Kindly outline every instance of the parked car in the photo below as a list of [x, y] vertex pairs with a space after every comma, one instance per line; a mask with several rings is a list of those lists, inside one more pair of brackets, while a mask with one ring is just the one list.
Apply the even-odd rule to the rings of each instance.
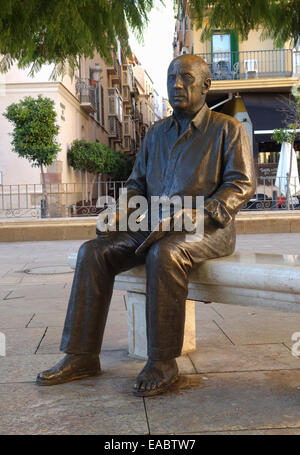
[[243, 209], [250, 210], [261, 210], [268, 209], [272, 207], [272, 198], [269, 197], [262, 193], [257, 193], [259, 194], [254, 194], [254, 196], [244, 205]]

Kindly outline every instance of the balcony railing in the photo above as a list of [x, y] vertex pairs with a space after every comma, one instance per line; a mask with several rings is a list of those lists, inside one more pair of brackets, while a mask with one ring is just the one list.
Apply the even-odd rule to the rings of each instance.
[[96, 85], [91, 84], [89, 79], [85, 79], [77, 78], [76, 83], [76, 92], [79, 96], [80, 103], [82, 108], [85, 112], [90, 113], [96, 112], [97, 109], [96, 104]]
[[287, 77], [295, 75], [300, 68], [295, 65], [295, 52], [291, 49], [284, 49], [280, 50], [265, 50], [224, 52], [220, 53], [202, 53], [198, 54], [208, 63], [211, 71], [212, 80], [235, 80], [259, 78], [266, 78]]
[[117, 140], [120, 141], [122, 140], [122, 125], [116, 116], [109, 116], [109, 137]]

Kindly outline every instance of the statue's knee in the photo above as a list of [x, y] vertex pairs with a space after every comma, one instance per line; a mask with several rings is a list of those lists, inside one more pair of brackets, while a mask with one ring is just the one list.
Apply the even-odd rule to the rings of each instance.
[[147, 255], [147, 259], [157, 264], [161, 264], [168, 263], [173, 260], [174, 260], [177, 255], [176, 248], [170, 244], [165, 242], [159, 241], [154, 244], [153, 244], [149, 250]]
[[80, 247], [78, 253], [78, 260], [80, 260], [81, 261], [94, 256], [98, 248], [97, 241], [98, 240], [94, 239], [83, 243]]

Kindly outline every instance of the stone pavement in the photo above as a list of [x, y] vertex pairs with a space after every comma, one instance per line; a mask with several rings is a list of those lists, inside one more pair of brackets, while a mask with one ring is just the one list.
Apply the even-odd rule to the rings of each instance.
[[[0, 434], [113, 434], [117, 435], [180, 434], [300, 434], [300, 359], [291, 354], [292, 334], [300, 331], [300, 314], [285, 313], [263, 310], [257, 307], [241, 307], [216, 303], [208, 305], [200, 303], [196, 305], [197, 330], [197, 351], [179, 359], [181, 378], [167, 394], [151, 398], [136, 398], [131, 393], [131, 386], [144, 361], [129, 358], [127, 354], [127, 325], [126, 298], [121, 291], [114, 293], [101, 358], [103, 373], [100, 377], [51, 387], [39, 387], [34, 384], [36, 373], [52, 366], [64, 355], [58, 350], [73, 274], [67, 266], [67, 255], [77, 250], [82, 240], [15, 243], [0, 243], [0, 331], [6, 335], [6, 356], [0, 358]], [[237, 249], [246, 251], [300, 254], [300, 234], [238, 235]]]

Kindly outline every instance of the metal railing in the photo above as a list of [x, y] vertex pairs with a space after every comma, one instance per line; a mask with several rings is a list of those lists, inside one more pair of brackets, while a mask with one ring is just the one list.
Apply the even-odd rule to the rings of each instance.
[[[125, 185], [125, 181], [98, 181], [91, 183], [66, 183], [46, 184], [47, 196], [47, 201], [45, 201], [41, 184], [32, 184], [0, 185], [0, 219], [7, 218], [45, 218], [95, 216], [100, 212], [99, 197], [108, 195], [117, 200], [120, 192]], [[296, 194], [298, 187], [298, 182], [296, 178], [291, 178], [289, 188], [289, 192], [287, 186], [287, 178], [281, 178], [279, 182], [275, 177], [257, 177], [256, 193], [251, 200], [247, 202], [241, 210], [244, 211], [269, 211], [300, 210], [300, 190], [298, 198]]]
[[279, 50], [263, 50], [243, 51], [202, 53], [198, 54], [207, 62], [211, 70], [212, 80], [225, 80], [263, 78], [286, 77], [294, 75], [299, 69], [295, 64], [294, 51], [291, 49], [283, 49]]
[[254, 195], [244, 206], [240, 211], [248, 211], [252, 210], [261, 211], [280, 210], [278, 211], [287, 210], [300, 210], [300, 194], [299, 179], [295, 177], [291, 177], [290, 180], [286, 177], [277, 178], [274, 176], [270, 176], [266, 177], [258, 177], [256, 181], [256, 191]]
[[85, 79], [79, 78], [77, 76], [76, 83], [76, 92], [79, 96], [80, 102], [82, 104], [90, 104], [96, 112], [96, 85], [92, 85], [89, 79]]
[[101, 211], [98, 202], [100, 196], [110, 196], [117, 200], [119, 196], [119, 191], [124, 187], [125, 181], [98, 181], [91, 183], [66, 183], [46, 184], [47, 198], [46, 202], [43, 193], [43, 189], [41, 184], [0, 185], [0, 218], [54, 218], [79, 216], [95, 216]]

